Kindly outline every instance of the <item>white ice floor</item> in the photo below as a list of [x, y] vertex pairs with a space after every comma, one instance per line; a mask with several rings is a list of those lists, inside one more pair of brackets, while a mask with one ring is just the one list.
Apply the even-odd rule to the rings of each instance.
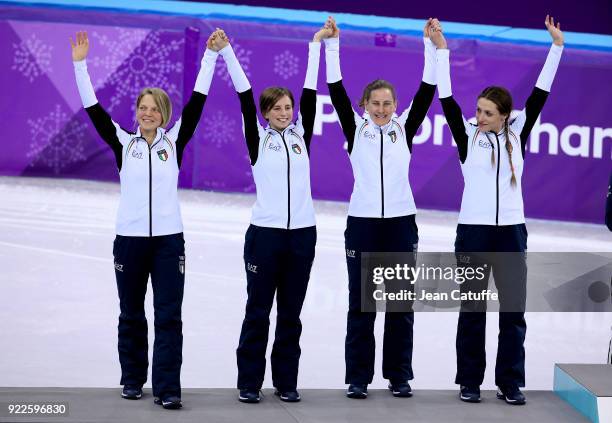
[[[120, 375], [116, 347], [118, 305], [112, 257], [115, 215], [119, 197], [118, 184], [50, 179], [0, 177], [0, 386], [67, 387], [117, 387]], [[242, 320], [246, 295], [242, 255], [244, 233], [248, 225], [254, 196], [182, 190], [180, 194], [186, 241], [187, 275], [183, 310], [184, 336], [182, 383], [184, 387], [234, 387], [236, 379], [235, 350]], [[302, 316], [303, 328], [299, 386], [303, 388], [339, 388], [344, 386], [344, 342], [347, 302], [347, 282], [343, 240], [347, 203], [316, 202], [318, 239], [315, 262]], [[552, 389], [553, 363], [605, 363], [612, 321], [612, 313], [527, 313], [526, 363], [527, 389]], [[453, 389], [455, 362], [454, 341], [457, 313], [417, 313], [415, 320], [414, 359], [414, 389]], [[530, 251], [612, 251], [612, 236], [604, 226], [530, 220], [528, 224]], [[417, 216], [421, 251], [452, 251], [457, 213], [420, 210]], [[493, 365], [496, 351], [497, 315], [489, 313], [487, 337], [489, 367], [483, 388], [493, 389]], [[374, 389], [386, 386], [380, 375], [380, 346], [379, 341]], [[379, 315], [376, 328], [377, 340], [382, 340], [382, 320]], [[147, 295], [147, 315], [152, 317], [152, 301]], [[271, 387], [268, 372], [264, 386]]]

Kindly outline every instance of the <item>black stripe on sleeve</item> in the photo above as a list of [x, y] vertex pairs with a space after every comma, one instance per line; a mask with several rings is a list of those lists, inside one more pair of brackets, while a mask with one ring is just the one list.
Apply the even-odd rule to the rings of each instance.
[[332, 103], [339, 117], [343, 132], [348, 143], [348, 153], [351, 153], [353, 146], [356, 129], [354, 114], [350, 100], [343, 85], [342, 80], [332, 83], [328, 83], [328, 87]]
[[122, 146], [117, 135], [117, 130], [110, 116], [98, 102], [96, 104], [85, 109], [89, 116], [97, 132], [103, 140], [105, 142], [111, 147], [115, 157], [118, 169], [120, 172], [122, 165]]
[[549, 93], [541, 89], [535, 87], [526, 102], [525, 107], [526, 120], [520, 135], [521, 143], [521, 150], [524, 158], [525, 152], [526, 144], [532, 129], [538, 117], [541, 112], [546, 101]]
[[444, 114], [458, 149], [459, 156], [461, 163], [465, 162], [467, 156], [468, 136], [467, 136], [462, 114], [460, 107], [452, 96], [440, 99]]
[[179, 129], [176, 142], [177, 150], [177, 162], [180, 169], [183, 153], [186, 146], [193, 136], [194, 133], [200, 119], [207, 96], [194, 90], [189, 100], [183, 109], [181, 117], [181, 125]]
[[300, 100], [300, 112], [302, 121], [302, 125], [304, 129], [304, 140], [308, 153], [310, 153], [310, 146], [313, 130], [316, 112], [316, 90], [305, 88], [303, 88]]
[[241, 107], [241, 111], [244, 121], [244, 125], [245, 137], [249, 154], [251, 165], [255, 164], [258, 158], [259, 138], [259, 134], [257, 122], [257, 110], [255, 104], [252, 88], [251, 88], [241, 93], [238, 93]]
[[412, 141], [418, 129], [422, 123], [433, 100], [436, 88], [436, 86], [421, 82], [418, 90], [414, 98], [405, 124], [406, 138], [409, 150], [412, 152]]

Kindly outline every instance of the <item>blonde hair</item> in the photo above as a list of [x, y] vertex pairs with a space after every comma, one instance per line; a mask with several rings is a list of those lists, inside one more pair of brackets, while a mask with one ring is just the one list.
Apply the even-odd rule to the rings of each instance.
[[141, 90], [136, 102], [136, 109], [138, 109], [140, 105], [142, 98], [146, 95], [151, 95], [162, 117], [161, 127], [165, 127], [168, 123], [171, 117], [172, 113], [172, 105], [168, 95], [163, 89], [159, 88], [152, 87], [148, 87]]

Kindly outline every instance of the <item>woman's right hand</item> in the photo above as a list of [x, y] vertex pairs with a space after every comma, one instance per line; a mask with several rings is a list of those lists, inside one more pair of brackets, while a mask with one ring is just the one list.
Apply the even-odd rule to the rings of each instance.
[[211, 35], [212, 39], [212, 44], [214, 47], [214, 51], [219, 51], [230, 44], [228, 38], [223, 30], [219, 28], [217, 28], [215, 32]]
[[329, 16], [325, 26], [331, 28], [331, 34], [329, 38], [339, 38], [339, 35], [340, 31], [336, 23], [335, 19], [331, 16]]
[[88, 32], [82, 31], [76, 33], [76, 42], [73, 41], [71, 36], [70, 41], [72, 49], [72, 58], [75, 62], [84, 60], [87, 56], [89, 48], [89, 43], [87, 33]]
[[333, 32], [330, 21], [331, 17], [328, 18], [328, 19], [322, 27], [314, 34], [313, 41], [315, 42], [319, 42], [323, 39], [329, 38], [332, 37]]
[[433, 42], [437, 49], [448, 49], [447, 43], [444, 36], [442, 32], [442, 28], [440, 22], [435, 18], [430, 22], [429, 32], [430, 38], [432, 42]]

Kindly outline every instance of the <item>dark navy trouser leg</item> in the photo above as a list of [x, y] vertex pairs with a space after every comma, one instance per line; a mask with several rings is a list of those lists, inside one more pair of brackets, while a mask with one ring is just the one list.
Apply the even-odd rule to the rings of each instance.
[[117, 235], [113, 245], [114, 262], [120, 309], [118, 328], [118, 350], [121, 369], [120, 385], [142, 385], [147, 381], [148, 361], [148, 329], [144, 306], [148, 280], [150, 262], [145, 238], [137, 237], [126, 237]]
[[[526, 250], [527, 236], [525, 225], [496, 226], [480, 225], [466, 225], [460, 224], [457, 229], [455, 250], [462, 266], [460, 255], [470, 256], [471, 260], [470, 266], [482, 265], [477, 254], [460, 254], [462, 253], [487, 252], [489, 269], [492, 267], [500, 302], [498, 348], [495, 377], [496, 384], [502, 386], [507, 385], [524, 386], [525, 375], [524, 366], [525, 359], [524, 344], [526, 329], [524, 310], [526, 295], [526, 262], [523, 254]], [[455, 383], [463, 385], [481, 385], [484, 379], [486, 363], [485, 341], [486, 323], [486, 304], [479, 302], [463, 302], [462, 309], [459, 316], [456, 341], [457, 357], [457, 371]], [[462, 291], [468, 290], [477, 291], [488, 288], [489, 272], [482, 282], [471, 283], [461, 287]]]
[[180, 374], [182, 363], [182, 348], [183, 344], [182, 325], [182, 306], [185, 278], [185, 253], [183, 233], [151, 238], [154, 245], [151, 277], [153, 293], [155, 337], [153, 353], [152, 377], [153, 393], [156, 397], [181, 396]]
[[304, 300], [314, 255], [316, 240], [316, 227], [288, 230], [250, 225], [245, 237], [244, 257], [247, 280], [247, 303], [237, 352], [238, 376], [237, 388], [242, 389], [260, 389], [263, 383], [266, 364], [266, 349], [268, 341], [269, 317], [275, 294], [277, 295], [277, 325], [271, 360], [273, 384], [281, 390], [292, 390], [296, 388], [300, 354], [299, 340], [301, 333], [301, 322], [299, 317]]

